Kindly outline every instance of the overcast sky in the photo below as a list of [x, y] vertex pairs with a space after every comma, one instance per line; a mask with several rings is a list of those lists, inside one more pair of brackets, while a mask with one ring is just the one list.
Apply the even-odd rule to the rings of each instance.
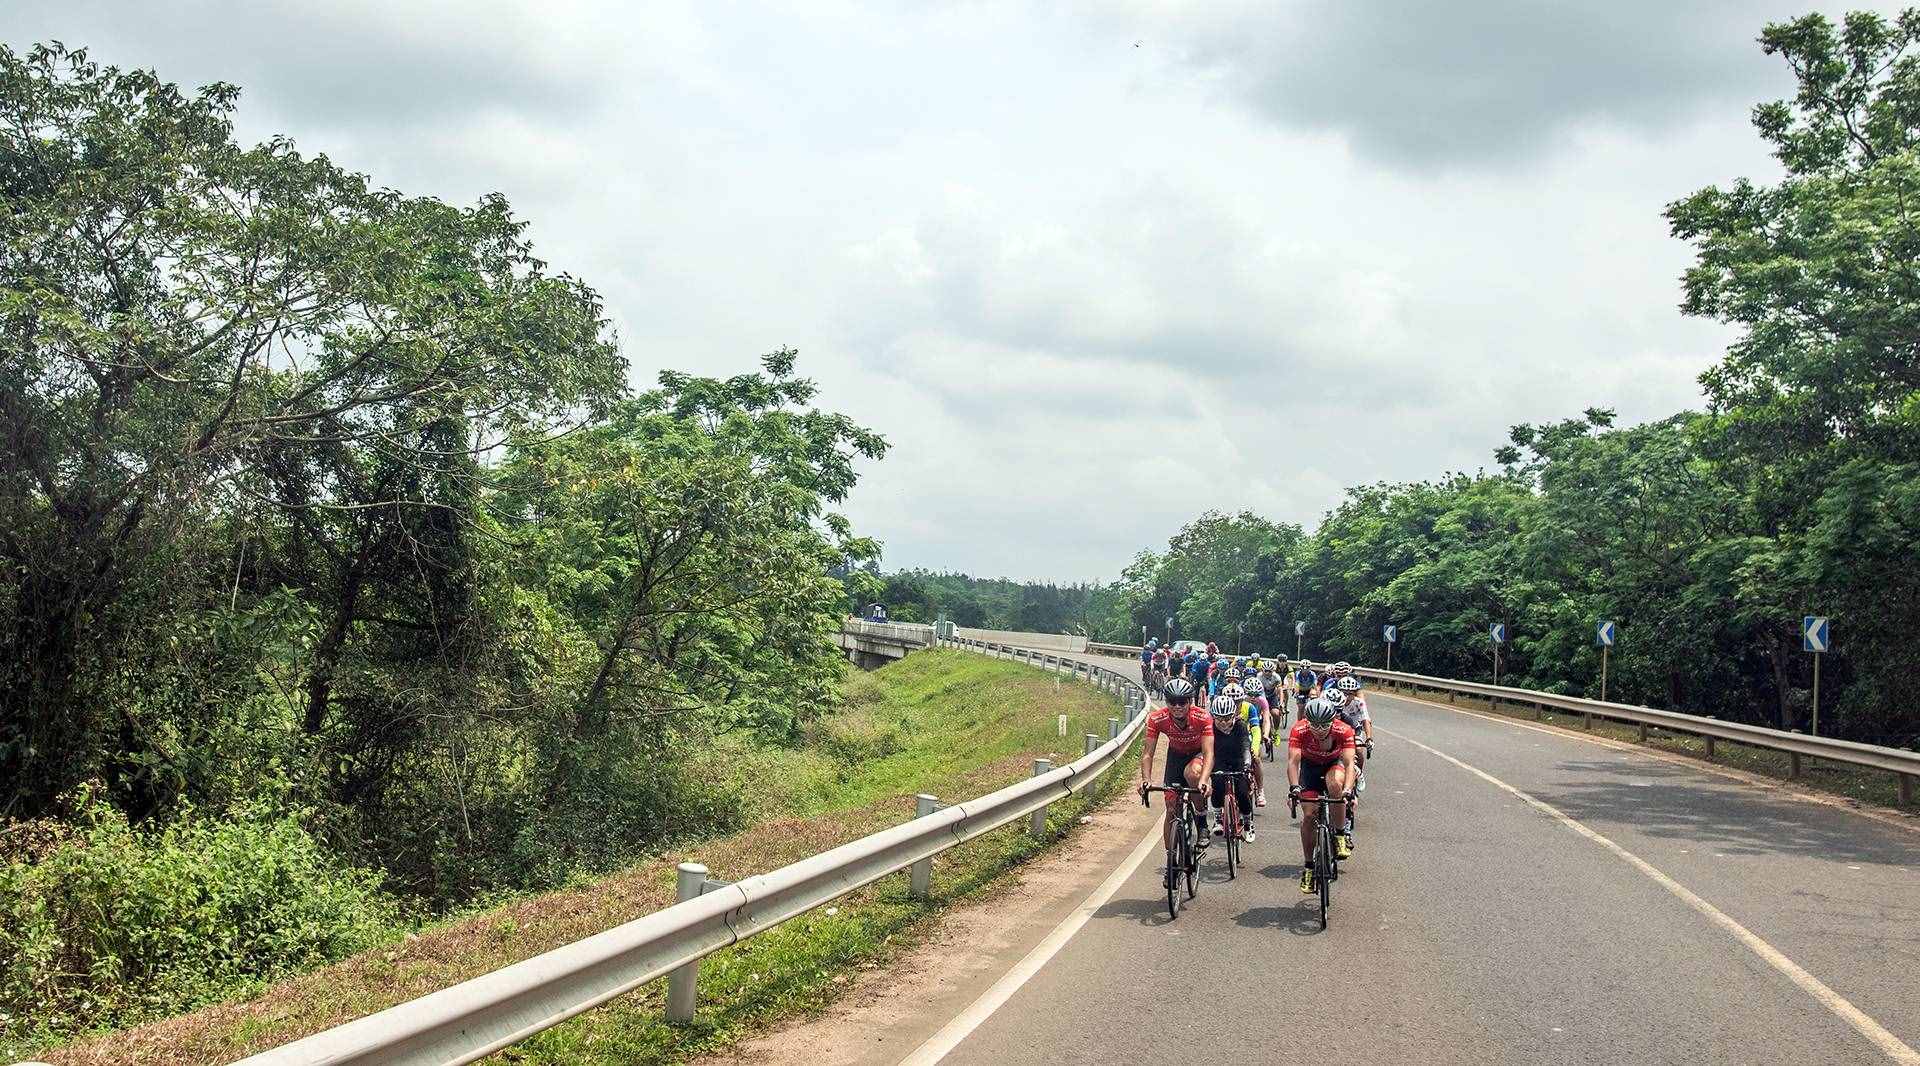
[[542, 256], [602, 291], [640, 385], [665, 366], [719, 376], [753, 368], [757, 354], [790, 344], [830, 406], [884, 433], [894, 450], [867, 470], [847, 509], [861, 530], [886, 542], [886, 563], [1026, 578], [1104, 579], [1207, 507], [1314, 525], [1349, 485], [1482, 468], [1513, 422], [1554, 420], [1598, 404], [1638, 422], [1700, 404], [1696, 376], [1724, 349], [1729, 332], [1676, 311], [1688, 249], [1666, 235], [1662, 206], [1704, 185], [1775, 172], [1746, 118], [1753, 103], [1791, 94], [1791, 77], [1753, 42], [1765, 22], [1854, 4], [1648, 0], [1133, 4], [448, 2], [148, 3], [6, 0], [0, 37], [16, 47], [53, 37], [190, 86], [221, 79], [243, 86], [239, 132], [250, 141], [278, 132], [401, 191], [466, 203], [497, 189], [527, 218]]

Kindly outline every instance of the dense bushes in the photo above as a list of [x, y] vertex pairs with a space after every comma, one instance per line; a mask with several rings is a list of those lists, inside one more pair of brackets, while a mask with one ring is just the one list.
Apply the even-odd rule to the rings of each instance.
[[267, 981], [351, 954], [397, 934], [402, 912], [372, 872], [347, 865], [310, 833], [296, 816], [263, 803], [240, 807], [220, 819], [188, 811], [153, 828], [133, 828], [119, 810], [85, 793], [68, 820], [14, 824], [5, 831], [6, 866], [0, 869], [0, 1010], [9, 1020], [0, 1035], [18, 1038], [26, 1027], [53, 1032], [96, 1027], [190, 1009]]

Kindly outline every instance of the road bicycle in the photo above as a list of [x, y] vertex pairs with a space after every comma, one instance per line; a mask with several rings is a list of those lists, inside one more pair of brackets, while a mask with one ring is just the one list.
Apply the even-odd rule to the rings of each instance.
[[1165, 669], [1155, 668], [1149, 672], [1146, 681], [1147, 686], [1151, 693], [1158, 696], [1163, 694], [1166, 684], [1169, 678]]
[[[1315, 841], [1312, 860], [1315, 881], [1318, 891], [1321, 929], [1326, 930], [1331, 899], [1331, 883], [1338, 878], [1338, 861], [1333, 848], [1332, 833], [1325, 810], [1330, 803], [1342, 801], [1319, 797], [1309, 798], [1297, 795], [1289, 795], [1290, 811], [1297, 817], [1299, 804], [1317, 806], [1315, 817]], [[1346, 797], [1350, 802], [1352, 793]]]
[[1240, 848], [1246, 824], [1237, 799], [1236, 778], [1250, 778], [1250, 772], [1243, 771], [1215, 771], [1214, 777], [1221, 780], [1218, 786], [1224, 790], [1221, 823], [1225, 844], [1224, 850], [1229, 880], [1235, 879], [1237, 868], [1240, 864]]
[[1184, 786], [1151, 786], [1146, 787], [1142, 795], [1143, 806], [1151, 806], [1147, 794], [1158, 792], [1173, 794], [1177, 797], [1176, 818], [1172, 842], [1167, 851], [1166, 875], [1164, 879], [1170, 918], [1177, 919], [1183, 904], [1181, 887], [1184, 880], [1184, 898], [1190, 900], [1197, 895], [1197, 859], [1198, 845], [1196, 819], [1204, 814], [1200, 790]]

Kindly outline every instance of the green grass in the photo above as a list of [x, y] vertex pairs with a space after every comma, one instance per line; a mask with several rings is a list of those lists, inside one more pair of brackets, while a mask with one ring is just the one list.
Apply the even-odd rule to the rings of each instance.
[[[1027, 777], [1033, 757], [1077, 758], [1084, 732], [1106, 736], [1106, 719], [1120, 713], [1117, 701], [1093, 688], [1034, 669], [955, 650], [925, 650], [875, 673], [849, 676], [842, 710], [813, 725], [801, 749], [769, 749], [739, 737], [715, 745], [702, 769], [747, 813], [750, 828], [661, 855], [610, 875], [465, 916], [266, 989], [256, 996], [39, 1054], [54, 1063], [226, 1062], [487, 972], [669, 905], [677, 861], [700, 860], [726, 881], [765, 872], [913, 817], [915, 792], [929, 791], [949, 801], [973, 798]], [[994, 878], [1028, 860], [1124, 783], [1124, 774], [1108, 773], [1091, 793], [1054, 805], [1042, 841], [1009, 826], [938, 856], [929, 900], [910, 899], [903, 873], [712, 957], [703, 965], [700, 1014], [690, 1026], [662, 1022], [663, 980], [495, 1056], [509, 1062], [664, 1063], [719, 1049], [760, 1025], [823, 1007], [840, 992], [853, 968], [877, 965], [926, 927], [942, 907], [989, 890]], [[1057, 735], [1059, 714], [1070, 716], [1067, 739]]]
[[[1788, 753], [1718, 739], [1711, 762], [1758, 775], [1785, 780], [1807, 788], [1877, 806], [1909, 810], [1899, 804], [1898, 780], [1891, 772], [1802, 757], [1799, 777], [1792, 776], [1792, 759]], [[1636, 744], [1705, 761], [1708, 757], [1705, 737], [1649, 727], [1642, 742], [1639, 725], [1594, 717], [1587, 729], [1584, 715], [1501, 701], [1459, 695], [1451, 704], [1444, 694], [1419, 693], [1421, 698], [1468, 710], [1573, 729], [1615, 741]], [[1376, 681], [1372, 685], [1390, 692], [1402, 690]]]
[[[665, 1064], [720, 1050], [767, 1023], [824, 1009], [847, 987], [854, 969], [877, 967], [927, 927], [941, 909], [989, 891], [995, 878], [1032, 858], [1078, 823], [1080, 815], [1109, 798], [1125, 782], [1125, 773], [1108, 772], [1092, 790], [1049, 808], [1047, 836], [1033, 839], [1021, 823], [989, 833], [937, 857], [928, 900], [912, 899], [903, 873], [711, 957], [701, 965], [699, 1009], [693, 1022], [679, 1026], [663, 1020], [664, 981], [521, 1043], [495, 1059], [512, 1063]], [[923, 652], [866, 678], [849, 695], [858, 729], [904, 739], [902, 745], [859, 765], [857, 779], [823, 809], [845, 813], [863, 800], [928, 790], [944, 782], [955, 799], [972, 798], [1027, 775], [1021, 771], [1035, 755], [1052, 754], [1058, 764], [1079, 755], [1065, 745], [1086, 732], [1106, 733], [1106, 718], [1118, 712], [1116, 702], [1084, 685], [1054, 681], [1033, 669], [957, 651]], [[1045, 716], [1014, 710], [1008, 691], [1032, 693], [1037, 684]], [[1058, 713], [1069, 713], [1068, 742], [1058, 738]]]

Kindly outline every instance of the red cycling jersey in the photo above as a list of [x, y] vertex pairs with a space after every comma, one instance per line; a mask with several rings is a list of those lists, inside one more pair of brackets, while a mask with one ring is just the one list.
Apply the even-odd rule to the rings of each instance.
[[1356, 740], [1353, 728], [1343, 721], [1336, 718], [1324, 740], [1315, 737], [1310, 725], [1305, 719], [1297, 720], [1289, 732], [1288, 743], [1289, 750], [1301, 752], [1303, 761], [1319, 765], [1329, 765], [1339, 760], [1342, 752], [1356, 750]]
[[[1213, 727], [1210, 715], [1205, 709], [1195, 706], [1184, 708], [1163, 707], [1150, 712], [1146, 727], [1146, 737], [1149, 744], [1157, 735], [1167, 737], [1169, 753], [1177, 755], [1192, 755], [1201, 752], [1203, 738], [1212, 734]], [[1349, 741], [1352, 735], [1349, 730]]]

